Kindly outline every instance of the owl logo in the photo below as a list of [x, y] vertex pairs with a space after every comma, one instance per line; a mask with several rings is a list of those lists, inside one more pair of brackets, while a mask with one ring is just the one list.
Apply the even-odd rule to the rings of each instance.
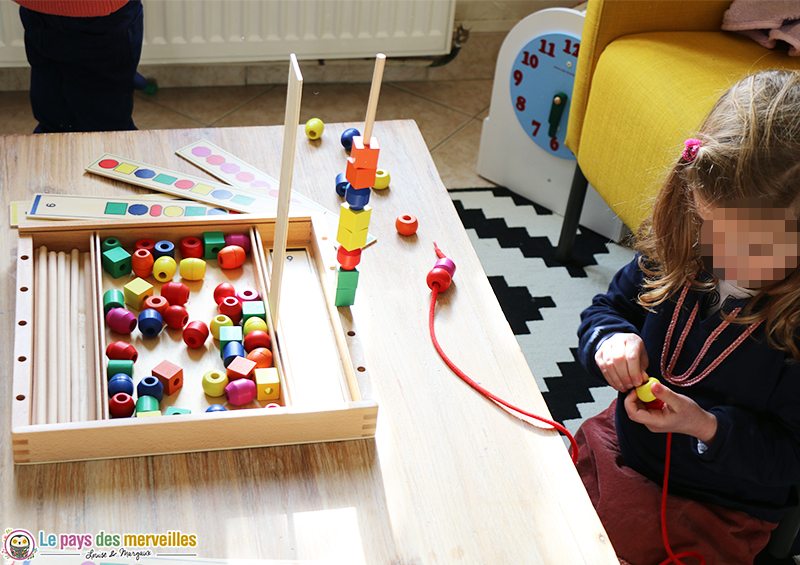
[[3, 549], [2, 553], [9, 559], [14, 560], [28, 560], [32, 558], [37, 550], [33, 535], [28, 531], [19, 529], [15, 530], [7, 529], [4, 538]]

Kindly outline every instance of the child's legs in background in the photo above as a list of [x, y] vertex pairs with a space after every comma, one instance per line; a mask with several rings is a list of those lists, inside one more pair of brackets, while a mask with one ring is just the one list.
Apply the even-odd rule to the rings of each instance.
[[140, 56], [143, 33], [143, 13], [141, 0], [134, 0], [108, 16], [89, 18], [74, 18], [42, 14], [20, 7], [20, 16], [25, 28], [26, 53], [32, 69], [30, 97], [34, 116], [39, 123], [35, 131], [40, 133], [53, 132], [126, 130], [136, 129], [132, 119], [134, 79]]

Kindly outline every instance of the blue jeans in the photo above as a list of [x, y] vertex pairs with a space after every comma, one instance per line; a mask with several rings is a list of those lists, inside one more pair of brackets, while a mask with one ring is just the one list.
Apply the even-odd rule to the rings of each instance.
[[20, 7], [20, 17], [25, 29], [26, 54], [31, 67], [30, 99], [34, 116], [39, 123], [33, 133], [91, 131], [137, 130], [132, 119], [133, 106], [134, 78], [140, 57], [143, 37], [143, 9], [141, 0], [130, 0], [125, 6], [107, 16], [83, 18], [47, 15]]

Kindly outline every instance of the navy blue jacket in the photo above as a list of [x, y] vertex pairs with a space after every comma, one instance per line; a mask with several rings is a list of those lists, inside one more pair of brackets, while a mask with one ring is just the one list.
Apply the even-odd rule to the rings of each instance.
[[[800, 484], [800, 363], [791, 363], [791, 356], [768, 346], [762, 324], [703, 380], [689, 387], [678, 387], [670, 384], [661, 376], [660, 361], [667, 330], [677, 303], [677, 295], [650, 312], [635, 303], [644, 279], [637, 257], [615, 275], [607, 293], [595, 296], [590, 307], [581, 313], [579, 359], [591, 374], [606, 383], [594, 360], [598, 346], [614, 333], [636, 333], [642, 337], [649, 359], [648, 373], [676, 392], [689, 397], [717, 417], [718, 433], [703, 454], [698, 453], [696, 438], [673, 433], [669, 489], [671, 493], [729, 508], [742, 510], [758, 518], [777, 523], [788, 508], [798, 503], [790, 486]], [[622, 402], [626, 394], [621, 393], [617, 404], [616, 427], [622, 454], [628, 466], [659, 484], [663, 478], [665, 458], [666, 434], [651, 433], [645, 426], [630, 420]], [[710, 292], [689, 290], [673, 334], [668, 357], [672, 355], [694, 304], [700, 301], [700, 309], [673, 372], [682, 375], [694, 361], [710, 333], [723, 321], [719, 312], [703, 318]], [[730, 324], [712, 345], [694, 373], [699, 374], [744, 331], [744, 325]], [[729, 297], [722, 307], [727, 312], [748, 302]]]

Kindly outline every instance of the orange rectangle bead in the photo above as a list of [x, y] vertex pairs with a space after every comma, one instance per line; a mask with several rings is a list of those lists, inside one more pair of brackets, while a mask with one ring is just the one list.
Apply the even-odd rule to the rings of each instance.
[[354, 160], [356, 168], [377, 169], [379, 155], [380, 149], [377, 138], [372, 136], [369, 145], [364, 145], [364, 140], [362, 136], [354, 136], [350, 156]]
[[376, 168], [357, 168], [354, 158], [350, 157], [347, 160], [347, 165], [345, 175], [347, 180], [353, 188], [359, 189], [366, 188], [370, 188], [374, 185], [376, 176]]

